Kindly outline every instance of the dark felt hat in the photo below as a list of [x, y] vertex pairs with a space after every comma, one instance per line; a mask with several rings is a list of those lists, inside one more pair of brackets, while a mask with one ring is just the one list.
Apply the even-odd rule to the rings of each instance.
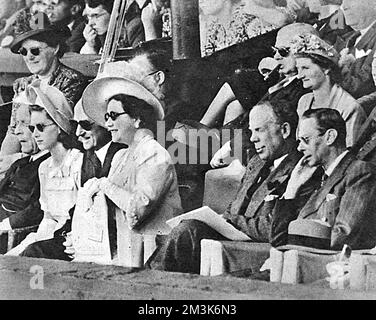
[[331, 246], [331, 227], [326, 223], [320, 220], [306, 219], [298, 219], [293, 221], [289, 224], [288, 231], [288, 244], [293, 245], [313, 248], [320, 249], [329, 250]]
[[12, 43], [10, 48], [13, 53], [18, 53], [18, 51], [25, 40], [41, 34], [45, 34], [54, 39], [58, 38], [62, 41], [64, 41], [71, 36], [69, 28], [65, 26], [58, 26], [51, 24], [46, 14], [42, 13], [38, 13], [34, 15], [20, 15], [16, 21], [15, 20], [14, 29], [15, 38]]

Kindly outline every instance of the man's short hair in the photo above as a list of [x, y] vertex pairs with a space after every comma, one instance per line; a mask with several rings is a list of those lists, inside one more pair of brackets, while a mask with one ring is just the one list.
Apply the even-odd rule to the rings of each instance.
[[303, 113], [302, 118], [307, 119], [315, 119], [319, 130], [323, 135], [327, 130], [332, 129], [336, 130], [338, 134], [336, 141], [336, 143], [345, 146], [346, 144], [346, 125], [345, 121], [337, 110], [333, 109], [325, 108], [321, 108], [317, 109], [312, 109], [308, 110]]
[[147, 48], [147, 49], [140, 46], [141, 47], [137, 49], [135, 57], [136, 56], [146, 56], [146, 57], [155, 70], [156, 71], [162, 71], [165, 73], [166, 77], [170, 77], [172, 73], [172, 54], [170, 51], [163, 49], [153, 49]]
[[114, 5], [114, 0], [85, 0], [85, 3], [91, 8], [95, 8], [101, 5], [102, 5], [105, 10], [110, 14], [112, 13], [113, 3]]
[[295, 139], [296, 135], [296, 132], [299, 120], [297, 112], [294, 108], [292, 108], [290, 104], [284, 101], [273, 102], [267, 101], [262, 101], [257, 104], [257, 106], [266, 106], [270, 107], [273, 111], [276, 117], [277, 122], [281, 124], [285, 123], [289, 123], [291, 130], [291, 134], [289, 135]]
[[61, 2], [64, 2], [70, 5], [71, 6], [78, 5], [76, 4], [83, 5], [84, 7], [85, 1], [85, 0], [61, 0]]

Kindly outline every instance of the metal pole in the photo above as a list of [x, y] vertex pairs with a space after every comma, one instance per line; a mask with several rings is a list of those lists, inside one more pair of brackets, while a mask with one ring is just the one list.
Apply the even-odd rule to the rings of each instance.
[[200, 58], [200, 39], [199, 16], [199, 0], [171, 0], [172, 24], [172, 35], [173, 55], [173, 59], [175, 60]]

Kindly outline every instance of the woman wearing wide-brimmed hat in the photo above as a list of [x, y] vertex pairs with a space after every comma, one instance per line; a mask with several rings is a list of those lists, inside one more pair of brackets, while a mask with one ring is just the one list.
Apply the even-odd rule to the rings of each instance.
[[308, 109], [325, 108], [337, 109], [346, 123], [347, 134], [346, 143], [348, 147], [352, 146], [358, 136], [361, 125], [366, 121], [366, 113], [355, 99], [338, 84], [341, 82], [341, 73], [338, 65], [339, 55], [335, 49], [325, 41], [314, 35], [306, 35], [295, 38], [291, 49], [296, 58], [296, 62], [298, 71], [298, 77], [302, 80], [304, 88], [311, 90], [313, 92], [303, 95], [299, 101], [297, 110], [299, 117]]
[[[70, 30], [66, 27], [61, 27], [50, 24], [46, 15], [41, 13], [31, 16], [22, 16], [16, 21], [15, 30], [16, 36], [10, 47], [11, 51], [16, 54], [21, 54], [28, 68], [32, 75], [28, 77], [17, 79], [14, 84], [14, 90], [16, 95], [25, 89], [27, 85], [37, 79], [41, 81], [42, 85], [50, 85], [59, 89], [65, 96], [71, 108], [71, 110], [80, 98], [84, 89], [87, 84], [87, 80], [81, 73], [62, 64], [59, 59], [62, 57], [66, 49], [66, 40], [70, 35]], [[12, 110], [12, 115], [8, 133], [3, 143], [1, 150], [1, 155], [8, 154], [12, 154], [19, 151], [19, 145], [13, 135], [15, 121], [14, 116], [17, 105], [15, 104]]]
[[41, 86], [39, 81], [31, 84], [26, 90], [27, 94], [27, 98], [30, 102], [31, 116], [30, 124], [29, 128], [38, 146], [41, 151], [48, 151], [52, 156], [40, 164], [39, 170], [40, 190], [40, 200], [41, 208], [44, 212], [44, 216], [40, 224], [36, 233], [30, 233], [23, 242], [6, 254], [11, 255], [27, 255], [27, 246], [35, 242], [49, 239], [53, 237], [55, 231], [61, 228], [70, 217], [69, 210], [75, 206], [76, 202], [78, 187], [80, 184], [81, 170], [83, 155], [76, 147], [78, 147], [77, 139], [70, 121], [73, 119], [73, 113], [64, 95], [57, 88], [50, 86]]
[[108, 178], [94, 179], [88, 181], [86, 186], [94, 194], [101, 191], [116, 205], [116, 214], [118, 253], [117, 264], [132, 266], [140, 266], [137, 262], [129, 260], [128, 256], [131, 242], [138, 241], [143, 242], [145, 257], [152, 252], [155, 247], [155, 235], [169, 233], [170, 229], [166, 221], [182, 212], [175, 167], [169, 154], [158, 142], [154, 140], [152, 132], [156, 130], [158, 120], [163, 120], [164, 112], [162, 106], [155, 96], [136, 82], [124, 78], [112, 77], [107, 77], [96, 80], [87, 87], [83, 95], [83, 107], [88, 117], [98, 123], [103, 123], [111, 133], [113, 142], [119, 142], [129, 145], [128, 149], [120, 150], [114, 157]]

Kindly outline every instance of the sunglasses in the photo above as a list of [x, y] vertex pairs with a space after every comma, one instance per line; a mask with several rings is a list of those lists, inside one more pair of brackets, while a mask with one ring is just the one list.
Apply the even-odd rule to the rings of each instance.
[[23, 47], [21, 48], [20, 48], [18, 52], [23, 56], [27, 56], [28, 50], [32, 55], [36, 56], [40, 55], [41, 51], [41, 49], [43, 49], [47, 47], [41, 48], [37, 47], [31, 48], [29, 50]]
[[36, 124], [35, 126], [31, 125], [28, 126], [29, 130], [33, 133], [35, 129], [36, 128], [39, 132], [43, 132], [46, 127], [53, 125], [55, 125], [55, 123], [51, 123], [49, 124]]
[[94, 123], [95, 122], [91, 122], [87, 120], [78, 121], [72, 120], [71, 119], [71, 124], [75, 129], [79, 125], [83, 130], [88, 131], [92, 130]]
[[118, 113], [116, 112], [110, 111], [112, 112], [106, 113], [105, 112], [104, 118], [106, 122], [110, 117], [113, 120], [111, 121], [115, 121], [120, 115], [127, 114], [127, 112]]
[[286, 47], [278, 47], [280, 48], [272, 46], [272, 48], [276, 54], [278, 51], [278, 53], [281, 57], [285, 57], [289, 56], [290, 52], [290, 48]]

